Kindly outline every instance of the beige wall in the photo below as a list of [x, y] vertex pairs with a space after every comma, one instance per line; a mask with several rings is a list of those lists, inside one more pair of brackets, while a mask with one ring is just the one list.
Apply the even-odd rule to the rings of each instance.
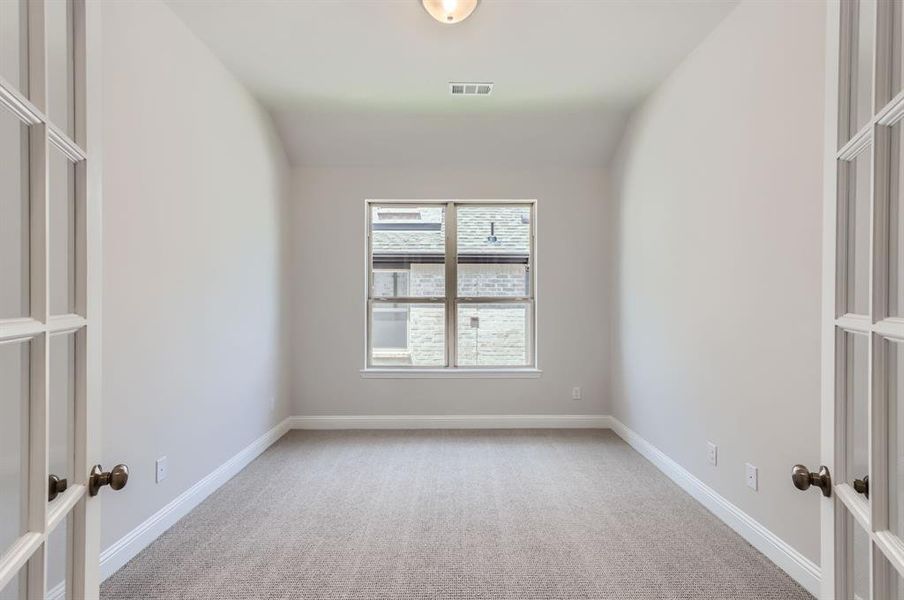
[[[819, 337], [824, 35], [824, 8], [821, 2], [748, 1], [741, 4], [688, 58], [634, 116], [617, 161], [616, 307], [613, 311], [613, 412], [617, 418], [812, 560], [819, 562], [819, 495], [799, 493], [790, 485], [789, 472], [794, 463], [819, 465]], [[759, 492], [745, 487], [744, 463], [759, 467]], [[707, 463], [706, 441], [719, 445], [719, 465], [714, 468]]]
[[[467, 169], [377, 168], [326, 168], [296, 169], [293, 174], [292, 199], [292, 239], [293, 393], [297, 415], [539, 414], [608, 414], [608, 400], [609, 292], [605, 256], [608, 246], [607, 180], [600, 169], [496, 169], [487, 167]], [[364, 363], [365, 199], [452, 198], [538, 198], [538, 248], [539, 364], [544, 374], [538, 379], [401, 380], [363, 379], [358, 374]], [[583, 387], [583, 400], [571, 400], [572, 385]]]
[[[128, 462], [133, 474], [127, 489], [104, 497], [103, 547], [107, 547], [287, 415], [516, 414], [612, 414], [812, 559], [818, 562], [818, 499], [792, 490], [787, 474], [792, 463], [818, 464], [817, 429], [798, 425], [818, 422], [818, 394], [823, 10], [820, 4], [765, 1], [743, 3], [688, 59], [635, 116], [615, 166], [614, 182], [601, 169], [456, 167], [298, 168], [290, 174], [267, 117], [204, 46], [158, 1], [105, 3], [105, 128], [104, 463]], [[539, 367], [540, 379], [401, 380], [363, 379], [364, 315], [364, 198], [538, 198]], [[154, 458], [168, 455], [171, 471], [166, 483], [154, 484]], [[743, 463], [760, 467], [760, 491], [744, 488]], [[721, 448], [718, 468], [706, 465], [705, 445], [709, 439]], [[290, 357], [288, 381], [281, 380], [282, 357]], [[571, 387], [583, 387], [583, 400], [571, 400]], [[290, 196], [288, 212], [281, 203], [284, 183]], [[290, 302], [284, 317], [282, 282]]]
[[[286, 160], [266, 113], [161, 1], [104, 2], [104, 217], [103, 372], [104, 466], [125, 462], [131, 469], [129, 484], [122, 492], [104, 494], [102, 548], [106, 548], [252, 442], [288, 414], [288, 398], [281, 377], [282, 346], [281, 335], [284, 186], [288, 173]], [[163, 483], [155, 484], [155, 458], [167, 455], [170, 475]]]

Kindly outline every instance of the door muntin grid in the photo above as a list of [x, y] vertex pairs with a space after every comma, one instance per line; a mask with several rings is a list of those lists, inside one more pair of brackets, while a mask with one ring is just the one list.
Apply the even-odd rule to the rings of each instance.
[[[898, 381], [904, 378], [904, 226], [901, 220], [901, 170], [904, 166], [901, 136], [904, 100], [901, 83], [902, 2], [876, 2], [872, 0], [848, 0], [840, 4], [839, 131], [837, 206], [835, 414], [837, 436], [835, 444], [835, 545], [835, 588], [839, 597], [897, 598], [900, 577], [904, 572], [904, 446], [904, 391]], [[854, 481], [869, 474], [869, 497], [855, 490]]]
[[[25, 131], [15, 167], [20, 175], [21, 207], [27, 218], [16, 219], [17, 265], [11, 264], [8, 254], [0, 265], [15, 272], [21, 288], [0, 317], [0, 349], [17, 348], [29, 363], [18, 372], [26, 395], [19, 410], [20, 436], [17, 461], [20, 469], [20, 525], [3, 538], [0, 550], [0, 589], [30, 600], [45, 597], [45, 591], [65, 591], [67, 597], [82, 597], [88, 589], [83, 564], [86, 535], [87, 426], [87, 339], [92, 335], [87, 308], [87, 150], [87, 14], [96, 23], [98, 9], [86, 7], [86, 0], [11, 0], [2, 3], [2, 15], [16, 18], [4, 20], [4, 39], [0, 41], [0, 117]], [[48, 502], [49, 465], [58, 452], [66, 466], [69, 489]], [[62, 219], [55, 219], [50, 197], [53, 189], [62, 190], [65, 210]], [[65, 448], [51, 449], [50, 438], [60, 419], [66, 432]], [[53, 248], [62, 260], [63, 285], [53, 283]], [[61, 390], [67, 414], [61, 416], [50, 395]], [[67, 349], [60, 358], [50, 347], [64, 338]], [[54, 177], [54, 161], [63, 167], [63, 182]], [[62, 244], [58, 244], [59, 224], [67, 234]], [[53, 302], [50, 296], [62, 288], [61, 302]], [[63, 468], [57, 459], [53, 468]], [[54, 371], [64, 375], [52, 377]]]

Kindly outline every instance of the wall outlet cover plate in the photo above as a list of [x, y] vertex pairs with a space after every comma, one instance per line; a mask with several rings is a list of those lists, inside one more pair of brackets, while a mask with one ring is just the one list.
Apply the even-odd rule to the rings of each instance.
[[168, 470], [167, 458], [166, 456], [156, 459], [156, 472], [155, 479], [156, 483], [159, 483], [166, 479]]
[[754, 490], [758, 490], [758, 468], [748, 463], [745, 463], [745, 480], [747, 486]]

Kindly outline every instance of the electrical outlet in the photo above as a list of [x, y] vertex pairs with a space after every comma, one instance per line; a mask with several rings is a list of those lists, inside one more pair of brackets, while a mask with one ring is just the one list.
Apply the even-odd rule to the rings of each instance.
[[269, 409], [271, 413], [275, 410], [276, 406], [276, 400], [275, 396], [270, 398], [269, 407]]
[[745, 463], [745, 476], [747, 486], [754, 490], [758, 490], [758, 468], [748, 463]]
[[577, 386], [575, 386], [572, 390], [572, 399], [575, 400], [580, 400], [582, 397], [582, 392], [581, 387]]
[[707, 442], [707, 457], [709, 464], [713, 466], [717, 466], [718, 456], [718, 449], [717, 445], [711, 442]]
[[156, 460], [156, 483], [159, 483], [166, 479], [168, 471], [167, 459], [166, 455]]

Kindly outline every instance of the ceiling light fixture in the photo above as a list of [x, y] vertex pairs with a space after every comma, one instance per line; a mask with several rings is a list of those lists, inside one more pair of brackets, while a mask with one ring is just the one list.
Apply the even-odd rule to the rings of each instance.
[[477, 5], [478, 0], [421, 0], [424, 7], [431, 16], [438, 21], [447, 24], [453, 24], [462, 21], [472, 14]]

